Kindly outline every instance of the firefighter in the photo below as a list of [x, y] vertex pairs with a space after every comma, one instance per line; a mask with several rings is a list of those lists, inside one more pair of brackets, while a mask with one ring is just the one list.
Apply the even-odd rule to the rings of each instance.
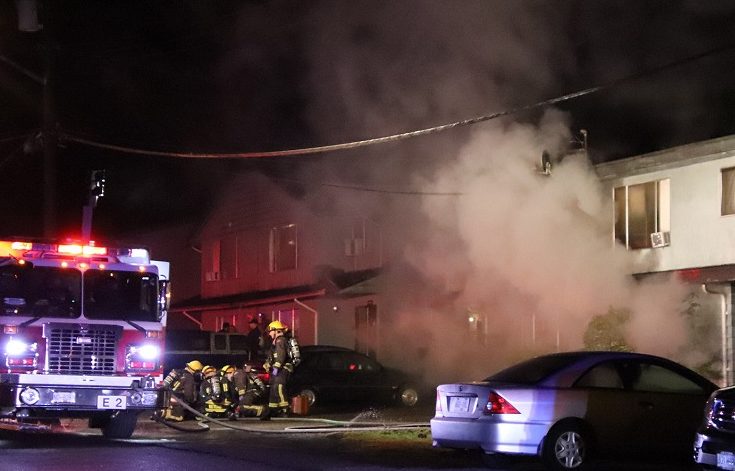
[[269, 385], [270, 389], [268, 406], [268, 410], [262, 417], [265, 421], [267, 417], [274, 416], [288, 416], [288, 410], [289, 404], [287, 394], [287, 385], [290, 373], [287, 363], [290, 363], [288, 348], [288, 342], [284, 333], [288, 326], [277, 320], [272, 322], [268, 326], [268, 334], [272, 341], [269, 350], [264, 367], [270, 374]]
[[231, 404], [230, 393], [227, 382], [223, 382], [216, 368], [208, 365], [203, 367], [202, 371], [203, 379], [200, 388], [200, 400], [202, 404], [204, 414], [209, 417], [216, 418], [226, 417], [230, 411]]
[[263, 382], [252, 369], [252, 366], [246, 362], [242, 369], [238, 369], [234, 374], [233, 379], [234, 387], [238, 396], [239, 416], [246, 417], [250, 417], [255, 416], [267, 421], [268, 408], [264, 405], [260, 403], [263, 398], [266, 388]]
[[164, 386], [172, 391], [169, 406], [162, 417], [166, 420], [179, 421], [183, 421], [185, 416], [185, 410], [180, 401], [181, 401], [192, 407], [196, 406], [197, 398], [197, 381], [196, 377], [201, 371], [203, 367], [200, 361], [196, 360], [192, 360], [186, 364], [184, 369], [175, 369], [170, 372], [164, 380]]
[[225, 396], [227, 404], [227, 417], [231, 420], [236, 420], [237, 416], [236, 409], [238, 405], [238, 394], [234, 385], [234, 375], [236, 372], [236, 368], [232, 365], [226, 365], [221, 368], [219, 373], [223, 391], [223, 395]]

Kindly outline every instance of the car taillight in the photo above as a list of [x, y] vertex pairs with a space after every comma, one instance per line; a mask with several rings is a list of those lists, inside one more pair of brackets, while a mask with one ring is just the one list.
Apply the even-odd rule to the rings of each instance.
[[504, 398], [495, 392], [491, 392], [489, 396], [483, 412], [485, 415], [498, 414], [521, 414], [518, 410]]

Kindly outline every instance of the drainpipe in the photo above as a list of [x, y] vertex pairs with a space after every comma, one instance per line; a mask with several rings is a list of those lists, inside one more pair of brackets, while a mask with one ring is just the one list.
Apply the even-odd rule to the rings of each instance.
[[293, 301], [300, 306], [306, 309], [314, 314], [314, 342], [317, 346], [319, 344], [318, 337], [318, 331], [319, 327], [318, 320], [318, 311], [314, 309], [302, 302], [298, 298], [294, 298]]
[[727, 296], [730, 292], [729, 289], [721, 286], [711, 285], [704, 283], [702, 285], [703, 291], [707, 294], [711, 294], [720, 296], [721, 302], [721, 338], [722, 360], [722, 386], [728, 385], [728, 371], [730, 364], [730, 360], [728, 357], [728, 352], [727, 345], [728, 341], [727, 328], [727, 323], [729, 316], [729, 310], [727, 300]]

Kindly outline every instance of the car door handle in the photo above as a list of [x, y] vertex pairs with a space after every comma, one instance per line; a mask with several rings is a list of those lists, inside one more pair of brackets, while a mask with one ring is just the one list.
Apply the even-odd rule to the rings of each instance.
[[652, 402], [646, 401], [640, 401], [639, 404], [639, 406], [646, 410], [650, 410], [654, 409], [654, 405]]

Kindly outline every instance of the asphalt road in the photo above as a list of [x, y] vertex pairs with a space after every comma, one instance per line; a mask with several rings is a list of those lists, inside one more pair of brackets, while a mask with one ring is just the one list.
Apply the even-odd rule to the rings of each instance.
[[[430, 431], [419, 424], [427, 424], [433, 411], [425, 409], [370, 408], [357, 411], [340, 410], [318, 411], [308, 416], [262, 422], [254, 418], [209, 425], [210, 429], [204, 432], [181, 432], [141, 417], [133, 438], [126, 440], [105, 440], [97, 429], [88, 429], [84, 420], [66, 421], [56, 431], [0, 431], [0, 471], [27, 471], [52, 469], [62, 471], [120, 470], [129, 471], [232, 469], [265, 470], [451, 470], [488, 470], [539, 471], [545, 469], [537, 459], [515, 459], [489, 468], [484, 464], [479, 453], [431, 448]], [[687, 471], [693, 469], [690, 465], [666, 462], [635, 462], [608, 461], [597, 463], [596, 470], [669, 471]], [[402, 427], [397, 431], [371, 428], [369, 433], [357, 431], [366, 429], [369, 423], [383, 423]], [[181, 425], [195, 431], [203, 427], [193, 420]], [[352, 431], [346, 432], [334, 427], [349, 424]]]

